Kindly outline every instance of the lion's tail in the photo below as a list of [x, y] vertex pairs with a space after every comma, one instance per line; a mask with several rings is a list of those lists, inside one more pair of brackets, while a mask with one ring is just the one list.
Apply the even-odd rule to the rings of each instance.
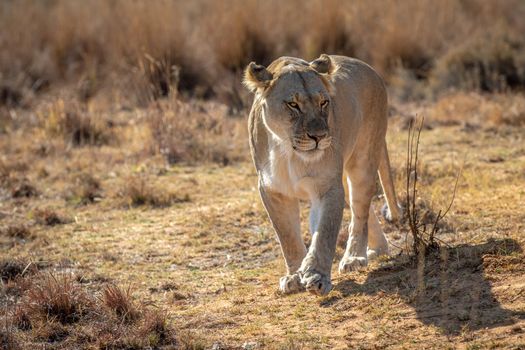
[[382, 213], [385, 219], [390, 222], [397, 222], [401, 219], [402, 215], [402, 209], [399, 205], [397, 199], [393, 180], [391, 170], [387, 147], [385, 141], [383, 148], [378, 170], [380, 180], [386, 199], [386, 204], [382, 209]]

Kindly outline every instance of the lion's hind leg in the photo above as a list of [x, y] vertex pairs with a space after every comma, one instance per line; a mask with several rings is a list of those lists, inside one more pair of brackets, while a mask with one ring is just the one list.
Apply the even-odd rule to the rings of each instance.
[[[351, 204], [352, 220], [349, 229], [349, 236], [344, 255], [339, 265], [339, 272], [342, 273], [358, 269], [366, 266], [368, 262], [367, 257], [367, 251], [370, 227], [369, 222], [371, 200], [375, 190], [375, 175], [378, 168], [363, 157], [353, 162], [349, 163], [345, 168], [348, 175], [350, 204]], [[372, 229], [376, 229], [375, 221], [372, 221]]]
[[369, 261], [383, 255], [388, 255], [388, 242], [385, 236], [378, 219], [375, 213], [372, 205], [370, 205], [368, 221], [368, 242], [367, 257]]

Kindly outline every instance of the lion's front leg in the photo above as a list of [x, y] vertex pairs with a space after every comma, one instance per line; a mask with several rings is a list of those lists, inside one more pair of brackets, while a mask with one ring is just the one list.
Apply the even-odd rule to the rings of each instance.
[[282, 194], [269, 191], [260, 185], [260, 194], [270, 220], [277, 234], [285, 261], [288, 274], [280, 279], [279, 290], [285, 293], [292, 293], [304, 290], [297, 272], [306, 254], [306, 248], [300, 232], [300, 226], [299, 203], [297, 199], [286, 196]]
[[301, 275], [301, 281], [307, 290], [315, 294], [322, 295], [326, 294], [332, 289], [331, 280], [331, 267], [335, 251], [337, 237], [341, 223], [344, 205], [344, 190], [342, 184], [338, 184], [333, 187], [323, 195], [319, 202], [314, 205], [319, 212], [315, 230], [313, 233], [312, 242], [299, 270]]

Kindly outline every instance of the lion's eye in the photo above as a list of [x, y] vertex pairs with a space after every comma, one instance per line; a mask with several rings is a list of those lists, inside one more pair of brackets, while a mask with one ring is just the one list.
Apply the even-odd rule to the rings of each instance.
[[326, 107], [329, 103], [329, 101], [327, 100], [325, 100], [321, 102], [320, 105], [322, 108]]
[[287, 105], [291, 108], [295, 109], [299, 109], [299, 107], [297, 103], [295, 102], [287, 102]]

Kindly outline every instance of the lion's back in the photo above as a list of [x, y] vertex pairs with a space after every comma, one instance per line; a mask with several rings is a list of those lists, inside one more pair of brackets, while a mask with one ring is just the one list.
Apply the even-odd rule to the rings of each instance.
[[[334, 74], [333, 81], [337, 90], [350, 90], [351, 93], [365, 95], [360, 98], [361, 99], [365, 98], [384, 99], [386, 104], [386, 89], [385, 84], [382, 78], [376, 70], [366, 63], [358, 59], [346, 56], [332, 55], [330, 56], [337, 68], [336, 72]], [[344, 97], [344, 93], [339, 93], [338, 96]]]

